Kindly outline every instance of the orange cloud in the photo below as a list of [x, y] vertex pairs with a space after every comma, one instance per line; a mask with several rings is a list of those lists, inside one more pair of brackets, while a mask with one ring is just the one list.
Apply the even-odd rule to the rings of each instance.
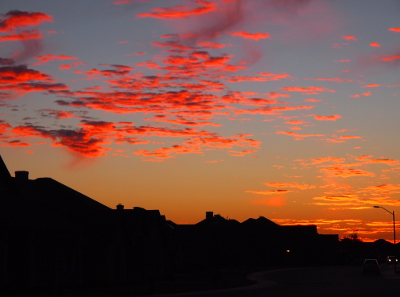
[[[147, 157], [150, 157], [158, 159], [174, 158], [174, 154], [179, 154], [198, 153], [202, 153], [201, 151], [194, 147], [187, 146], [183, 145], [175, 145], [170, 148], [160, 148], [153, 151], [143, 150], [136, 150], [133, 154], [140, 155]], [[150, 161], [150, 159], [146, 159], [143, 161]]]
[[146, 3], [150, 1], [144, 1], [128, 0], [117, 0], [115, 1], [111, 4], [117, 5], [121, 5], [133, 3]]
[[239, 157], [254, 153], [255, 151], [256, 153], [256, 150], [252, 150], [236, 151], [231, 151], [233, 150], [229, 151], [231, 154], [231, 156], [237, 156]]
[[341, 37], [347, 40], [350, 40], [357, 41], [358, 39], [351, 35], [345, 36], [341, 35], [343, 36]]
[[27, 30], [16, 34], [12, 34], [3, 36], [0, 36], [0, 42], [13, 41], [22, 41], [32, 39], [39, 39], [43, 38], [43, 34], [38, 31], [34, 30]]
[[[203, 137], [200, 132], [199, 137], [193, 137], [189, 138], [181, 145], [174, 145], [170, 148], [160, 148], [153, 151], [145, 150], [136, 150], [134, 153], [141, 156], [150, 157], [158, 159], [173, 158], [175, 154], [199, 153], [203, 153], [204, 147], [218, 148], [223, 149], [229, 149], [234, 146], [247, 147], [258, 147], [261, 142], [251, 139], [243, 138], [252, 135], [241, 134], [233, 136], [229, 138], [216, 135], [209, 137]], [[243, 154], [241, 155], [253, 153], [256, 150], [246, 150], [239, 153]], [[143, 160], [148, 162], [148, 159]], [[206, 134], [207, 132], [202, 133]]]
[[323, 81], [329, 81], [340, 82], [344, 82], [344, 80], [340, 78], [316, 78], [318, 79], [314, 79], [312, 80]]
[[[247, 77], [233, 76], [226, 79], [230, 82], [255, 81], [275, 81], [286, 78], [291, 78], [291, 76], [289, 74], [283, 73], [276, 74], [272, 73], [258, 73], [263, 76], [269, 76], [267, 77], [251, 77], [245, 76]], [[285, 94], [280, 94], [280, 97], [287, 97], [285, 96], [281, 96]]]
[[28, 26], [36, 26], [44, 22], [53, 22], [52, 16], [46, 14], [41, 12], [30, 12], [15, 10], [13, 10], [6, 13], [4, 19], [0, 23], [0, 32], [12, 32], [18, 28], [24, 28]]
[[252, 139], [244, 138], [250, 135], [242, 134], [236, 135], [229, 138], [225, 138], [215, 134], [204, 131], [200, 131], [193, 129], [170, 129], [159, 127], [134, 127], [132, 123], [115, 123], [100, 121], [91, 121], [83, 120], [79, 125], [81, 129], [73, 130], [69, 129], [49, 130], [31, 125], [20, 126], [10, 129], [14, 137], [37, 137], [51, 139], [54, 145], [58, 146], [62, 146], [72, 151], [88, 157], [97, 157], [102, 155], [110, 149], [104, 146], [113, 142], [120, 144], [126, 143], [131, 144], [141, 144], [150, 142], [141, 138], [150, 136], [163, 137], [189, 137], [183, 145], [175, 145], [170, 148], [163, 148], [152, 151], [138, 150], [135, 154], [146, 156], [155, 156], [159, 158], [171, 157], [171, 153], [200, 153], [202, 147], [232, 148], [234, 146], [251, 146], [255, 147], [261, 144], [257, 141]]
[[359, 136], [340, 136], [339, 139], [360, 139], [363, 137]]
[[271, 107], [256, 109], [247, 109], [233, 110], [234, 113], [239, 114], [264, 114], [271, 115], [282, 114], [282, 112], [287, 111], [299, 110], [306, 109], [311, 109], [315, 107], [313, 106], [286, 106], [284, 107]]
[[392, 55], [390, 56], [382, 57], [381, 60], [384, 61], [392, 61], [400, 59], [400, 55]]
[[332, 139], [324, 139], [328, 142], [335, 143], [344, 143], [345, 141], [344, 140]]
[[275, 99], [280, 97], [284, 97], [288, 98], [291, 96], [288, 94], [283, 94], [275, 92], [270, 92], [265, 94], [268, 95], [270, 99]]
[[375, 42], [373, 42], [369, 44], [371, 45], [369, 46], [374, 47], [380, 47], [380, 44]]
[[311, 163], [303, 163], [303, 165], [317, 165], [323, 163], [331, 162], [336, 163], [341, 163], [345, 162], [345, 159], [343, 158], [337, 158], [329, 156], [327, 157], [323, 157], [315, 159], [311, 159]]
[[364, 86], [360, 86], [363, 87], [378, 87], [382, 85], [379, 84], [368, 84]]
[[19, 65], [15, 66], [8, 66], [0, 67], [0, 89], [8, 93], [3, 93], [3, 95], [7, 94], [7, 99], [14, 99], [18, 97], [23, 95], [28, 92], [39, 91], [53, 91], [58, 90], [58, 91], [70, 89], [65, 84], [59, 83], [55, 83], [55, 79], [46, 74], [36, 70], [30, 69], [25, 65]]
[[302, 120], [292, 120], [284, 122], [288, 124], [299, 125], [304, 124], [306, 123]]
[[33, 65], [38, 65], [46, 63], [50, 61], [59, 60], [75, 59], [79, 59], [78, 58], [70, 56], [64, 55], [60, 55], [47, 54], [43, 55], [37, 56], [34, 58], [40, 61], [40, 63], [36, 63]]
[[319, 99], [316, 99], [308, 98], [310, 99], [306, 99], [303, 101], [308, 102], [319, 102], [323, 100]]
[[271, 182], [269, 183], [265, 183], [268, 187], [285, 188], [296, 188], [302, 190], [313, 189], [317, 187], [313, 185], [301, 184], [300, 184], [296, 182], [288, 183]]
[[226, 80], [231, 83], [247, 81], [255, 81], [262, 82], [275, 80], [279, 80], [279, 78], [275, 78], [257, 77], [252, 77], [230, 76], [232, 77], [227, 77]]
[[321, 172], [328, 175], [329, 176], [336, 176], [344, 178], [352, 177], [357, 176], [364, 176], [375, 177], [375, 173], [367, 171], [360, 169], [344, 168], [340, 166], [334, 166], [330, 167], [327, 167], [320, 169], [320, 173]]
[[50, 76], [39, 71], [31, 69], [28, 69], [26, 65], [19, 65], [17, 66], [10, 66], [0, 67], [0, 83], [5, 84], [13, 84], [31, 81], [44, 81], [49, 82], [54, 80]]
[[313, 200], [320, 200], [329, 202], [331, 203], [326, 203], [323, 205], [347, 205], [362, 204], [357, 196], [352, 194], [347, 194], [349, 195], [333, 196], [324, 196], [314, 197]]
[[396, 32], [400, 32], [400, 27], [396, 28], [389, 28], [388, 30]]
[[358, 161], [360, 161], [367, 164], [383, 164], [391, 166], [395, 166], [400, 165], [400, 161], [395, 159], [372, 159], [373, 156], [371, 155], [364, 155], [362, 156], [354, 158]]
[[19, 126], [12, 129], [12, 131], [16, 136], [25, 137], [36, 137], [47, 138], [51, 139], [56, 146], [65, 146], [70, 150], [78, 153], [85, 156], [98, 157], [96, 156], [104, 155], [104, 151], [108, 150], [101, 146], [104, 142], [104, 140], [98, 138], [94, 138], [89, 135], [86, 131], [82, 130], [78, 131], [70, 130], [58, 130], [48, 131], [44, 129], [30, 125], [28, 126]]
[[274, 221], [282, 225], [315, 225], [319, 226], [328, 225], [336, 225], [340, 223], [351, 224], [353, 225], [357, 223], [361, 223], [363, 221], [359, 220], [353, 220], [349, 219], [341, 220], [318, 219], [311, 220], [307, 220], [287, 219], [274, 219]]
[[400, 200], [396, 199], [392, 199], [387, 197], [370, 197], [367, 199], [363, 200], [364, 204], [370, 205], [369, 209], [370, 207], [371, 209], [371, 205], [381, 205], [396, 206], [400, 206]]
[[198, 46], [208, 48], [223, 48], [227, 45], [225, 44], [219, 44], [214, 42], [208, 41], [198, 41], [197, 44]]
[[184, 125], [189, 126], [204, 126], [208, 125], [218, 127], [222, 125], [210, 122], [205, 122], [189, 120], [186, 119], [181, 116], [177, 116], [177, 118], [175, 119], [168, 119], [167, 116], [161, 115], [160, 116], [156, 116], [152, 119], [145, 119], [143, 120], [150, 121], [164, 122], [168, 123]]
[[338, 115], [326, 116], [314, 115], [314, 119], [321, 121], [335, 121], [343, 116]]
[[74, 117], [82, 117], [86, 115], [87, 113], [87, 111], [64, 111], [49, 109], [42, 109], [39, 111], [42, 117], [53, 117], [56, 119], [66, 119]]
[[309, 87], [286, 87], [280, 88], [285, 91], [298, 92], [323, 92], [327, 91], [331, 92], [335, 92], [336, 91], [332, 90], [322, 87], [311, 86]]
[[387, 195], [391, 194], [400, 193], [400, 184], [395, 185], [391, 184], [381, 184], [383, 185], [373, 186], [369, 186], [359, 191], [362, 192], [376, 192], [380, 195], [383, 194], [387, 194]]
[[311, 137], [321, 137], [326, 135], [318, 134], [299, 134], [294, 132], [278, 131], [277, 130], [276, 134], [282, 134], [292, 136], [296, 139], [294, 140], [303, 140], [304, 138]]
[[60, 71], [61, 70], [64, 70], [71, 69], [71, 65], [67, 64], [63, 64], [59, 66]]
[[256, 40], [268, 38], [270, 37], [269, 33], [249, 33], [245, 31], [239, 31], [235, 32], [230, 32], [226, 33], [229, 34], [233, 36], [239, 36], [245, 39], [251, 39]]
[[270, 195], [281, 194], [285, 194], [293, 191], [288, 190], [284, 190], [278, 189], [279, 190], [275, 190], [259, 191], [247, 191], [245, 192], [259, 195]]

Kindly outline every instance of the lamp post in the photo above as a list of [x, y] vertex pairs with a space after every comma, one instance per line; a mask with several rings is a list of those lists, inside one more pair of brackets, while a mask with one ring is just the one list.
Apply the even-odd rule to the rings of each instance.
[[[396, 253], [396, 238], [395, 221], [395, 211], [391, 212], [385, 208], [380, 206], [374, 206], [374, 208], [379, 208], [383, 209], [387, 212], [391, 214], [393, 219], [393, 242], [394, 250]], [[396, 266], [396, 261], [397, 257], [395, 254], [396, 258], [394, 264], [394, 268], [395, 272], [397, 271]]]

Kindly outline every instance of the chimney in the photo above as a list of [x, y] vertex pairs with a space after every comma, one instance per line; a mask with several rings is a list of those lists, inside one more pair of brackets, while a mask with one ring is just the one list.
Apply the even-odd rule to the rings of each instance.
[[120, 211], [124, 209], [124, 205], [120, 204], [119, 203], [116, 207], [118, 208], [116, 209]]
[[15, 178], [18, 180], [29, 180], [29, 172], [27, 171], [15, 171]]
[[213, 217], [213, 212], [211, 211], [207, 211], [206, 214], [206, 219], [212, 219]]

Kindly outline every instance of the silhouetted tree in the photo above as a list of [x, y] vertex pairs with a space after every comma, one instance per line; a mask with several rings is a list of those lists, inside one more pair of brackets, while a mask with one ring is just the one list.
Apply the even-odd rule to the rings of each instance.
[[349, 235], [349, 236], [342, 237], [340, 241], [341, 243], [342, 260], [343, 260], [345, 264], [358, 264], [362, 261], [363, 251], [363, 241], [359, 238], [357, 233], [355, 232], [350, 234]]

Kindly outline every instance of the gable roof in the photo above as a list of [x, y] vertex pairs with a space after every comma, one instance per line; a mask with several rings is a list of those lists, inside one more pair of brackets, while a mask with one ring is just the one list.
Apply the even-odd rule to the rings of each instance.
[[11, 176], [0, 154], [0, 177], [10, 178]]
[[106, 224], [111, 214], [110, 208], [55, 180], [50, 178], [39, 178], [35, 180], [30, 180], [27, 178], [11, 177], [4, 163], [1, 158], [0, 165], [0, 180], [5, 181], [12, 191], [3, 191], [0, 200], [0, 216], [1, 220], [0, 224], [8, 228], [22, 230], [54, 230], [74, 232], [80, 232]]
[[9, 188], [10, 184], [11, 176], [0, 154], [0, 191], [2, 190], [6, 190]]

